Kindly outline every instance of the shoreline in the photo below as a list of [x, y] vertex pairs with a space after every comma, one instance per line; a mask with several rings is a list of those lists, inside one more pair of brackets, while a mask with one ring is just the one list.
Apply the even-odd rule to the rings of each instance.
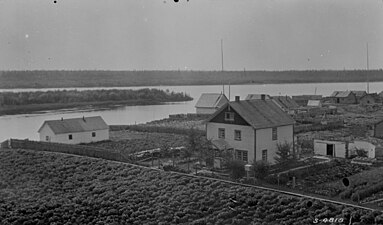
[[[149, 105], [160, 105], [170, 103], [170, 102], [151, 101], [133, 100], [127, 101], [116, 101], [94, 102], [84, 102], [64, 103], [66, 104], [60, 103], [32, 104], [15, 106], [0, 106], [0, 116], [12, 115], [25, 114], [30, 114], [43, 111], [58, 110], [66, 110], [64, 109], [73, 110], [77, 110], [96, 109], [99, 107], [107, 107], [108, 109], [112, 109], [120, 107], [130, 106]], [[183, 100], [179, 102], [184, 102]]]

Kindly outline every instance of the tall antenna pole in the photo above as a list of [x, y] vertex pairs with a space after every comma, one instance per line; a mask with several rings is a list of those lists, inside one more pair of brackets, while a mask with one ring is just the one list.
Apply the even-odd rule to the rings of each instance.
[[369, 93], [369, 71], [368, 73], [369, 69], [369, 56], [368, 47], [368, 43], [366, 44], [367, 58], [367, 93]]
[[222, 73], [224, 71], [223, 60], [223, 39], [221, 39], [221, 67]]

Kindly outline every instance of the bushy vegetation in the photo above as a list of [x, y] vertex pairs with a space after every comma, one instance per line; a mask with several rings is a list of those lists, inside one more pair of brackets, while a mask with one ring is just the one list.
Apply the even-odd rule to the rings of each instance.
[[[351, 176], [359, 173], [370, 168], [369, 166], [356, 164], [352, 164], [344, 160], [334, 160], [328, 163], [316, 164], [310, 167], [300, 169], [281, 174], [279, 178], [280, 184], [290, 186], [292, 177], [296, 177], [297, 188], [301, 190], [322, 195], [327, 196], [335, 196], [342, 192], [345, 188], [339, 183], [343, 178]], [[266, 178], [268, 181], [275, 184], [277, 183], [277, 175], [274, 174]], [[329, 183], [334, 181], [338, 181], [336, 186], [334, 185], [329, 185]]]
[[43, 152], [23, 150], [1, 150], [0, 155], [0, 223], [4, 225], [13, 224], [154, 224], [261, 224], [294, 224], [301, 225], [312, 224], [315, 219], [334, 218], [342, 218], [347, 225], [352, 216], [352, 224], [381, 224], [382, 218], [381, 213], [365, 211], [318, 201], [284, 195], [252, 188], [222, 182], [136, 167], [124, 164], [108, 161]]
[[141, 101], [146, 100], [156, 102], [185, 101], [189, 101], [193, 98], [183, 93], [178, 93], [154, 89], [144, 88], [146, 89], [132, 90], [124, 90], [116, 89], [104, 90], [106, 89], [98, 90], [93, 90], [79, 91], [75, 90], [51, 91], [43, 92], [39, 91], [35, 92], [0, 92], [0, 105], [24, 105], [33, 104], [56, 103], [90, 102], [117, 101], [135, 101], [139, 100]]
[[372, 201], [383, 198], [382, 191], [383, 193], [383, 181], [382, 183], [383, 175], [383, 168], [377, 168], [370, 170], [351, 176], [348, 178], [350, 182], [350, 186], [346, 188], [343, 186], [341, 182], [333, 182], [327, 185], [329, 187], [334, 189], [341, 190], [340, 197], [344, 199], [350, 199], [354, 201], [358, 201], [367, 202]]

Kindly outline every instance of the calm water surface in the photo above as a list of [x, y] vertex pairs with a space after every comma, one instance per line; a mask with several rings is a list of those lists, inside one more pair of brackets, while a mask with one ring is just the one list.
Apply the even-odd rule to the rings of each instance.
[[[193, 101], [178, 103], [170, 103], [162, 105], [134, 106], [123, 106], [118, 108], [108, 109], [90, 109], [81, 111], [75, 110], [62, 110], [48, 111], [31, 114], [0, 116], [0, 141], [10, 138], [28, 138], [34, 140], [38, 140], [38, 135], [37, 131], [45, 120], [51, 120], [86, 116], [94, 116], [99, 115], [103, 117], [107, 124], [111, 125], [120, 124], [128, 124], [143, 123], [154, 120], [162, 119], [167, 117], [171, 114], [186, 113], [191, 113], [195, 112], [194, 106], [201, 93], [219, 93], [223, 91], [223, 86], [219, 85], [213, 85], [209, 86], [169, 86], [147, 87], [178, 92], [185, 92], [195, 99]], [[230, 97], [232, 101], [235, 96], [241, 96], [241, 100], [251, 93], [255, 94], [263, 93], [273, 95], [284, 95], [319, 94], [324, 96], [328, 96], [335, 90], [366, 90], [366, 83], [306, 83], [304, 84], [276, 84], [254, 85], [231, 85], [230, 90]], [[383, 91], [383, 82], [370, 83], [370, 93]], [[59, 90], [57, 89], [0, 89], [0, 92], [5, 91], [36, 91]], [[65, 88], [68, 89], [86, 90], [103, 89], [113, 89], [111, 88]], [[145, 87], [119, 87], [116, 89], [139, 89]], [[225, 89], [225, 94], [229, 97], [229, 88], [226, 84]]]

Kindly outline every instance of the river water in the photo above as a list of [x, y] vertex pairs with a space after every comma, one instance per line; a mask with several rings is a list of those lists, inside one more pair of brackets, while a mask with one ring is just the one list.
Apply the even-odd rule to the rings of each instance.
[[[144, 123], [149, 121], [167, 118], [169, 114], [190, 113], [196, 112], [194, 106], [201, 93], [220, 93], [224, 90], [226, 95], [229, 96], [229, 86], [215, 85], [207, 85], [205, 86], [167, 86], [147, 87], [178, 92], [185, 92], [195, 99], [189, 102], [171, 103], [160, 105], [130, 106], [123, 106], [111, 109], [106, 108], [90, 109], [80, 111], [75, 109], [47, 111], [30, 114], [10, 115], [0, 116], [0, 141], [11, 138], [38, 140], [38, 135], [37, 131], [45, 120], [52, 120], [64, 118], [84, 117], [101, 115], [108, 125]], [[366, 83], [305, 83], [301, 84], [268, 84], [230, 85], [230, 99], [233, 100], [235, 96], [240, 96], [243, 100], [249, 93], [256, 94], [264, 93], [271, 95], [290, 95], [317, 94], [325, 96], [329, 96], [335, 90], [366, 90]], [[370, 93], [383, 91], [383, 82], [374, 82], [370, 84]], [[0, 92], [5, 91], [36, 91], [59, 90], [57, 89], [0, 89]], [[87, 90], [94, 89], [112, 89], [110, 88], [64, 88], [67, 89]], [[145, 87], [119, 87], [115, 89], [139, 89]]]

